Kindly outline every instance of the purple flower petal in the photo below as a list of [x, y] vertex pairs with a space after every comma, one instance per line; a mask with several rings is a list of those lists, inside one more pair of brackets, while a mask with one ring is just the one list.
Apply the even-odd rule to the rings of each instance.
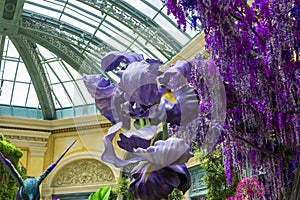
[[108, 98], [108, 97], [112, 96], [113, 93], [115, 89], [115, 85], [111, 84], [110, 81], [101, 74], [98, 74], [94, 75], [84, 75], [82, 79], [88, 91], [91, 95], [93, 98], [98, 99]]
[[174, 89], [178, 88], [187, 83], [190, 77], [190, 73], [192, 65], [191, 64], [189, 61], [177, 61], [174, 66], [173, 66], [169, 68], [158, 78], [158, 82], [163, 85], [164, 85], [168, 88], [173, 90]]
[[[175, 91], [172, 92], [173, 95], [176, 102], [175, 104], [173, 99], [173, 101], [166, 98], [163, 95], [160, 102], [160, 106], [163, 107], [166, 111], [167, 116], [166, 121], [172, 124], [181, 125], [185, 124], [189, 122], [190, 122], [198, 117], [199, 105], [199, 101], [198, 97], [196, 93], [190, 86], [186, 85], [184, 85], [179, 89]], [[164, 89], [166, 93], [167, 91], [165, 87], [160, 87], [160, 91], [164, 91]]]
[[144, 105], [152, 105], [156, 103], [160, 97], [160, 94], [158, 90], [156, 81], [158, 73], [158, 68], [161, 62], [153, 62], [149, 63], [145, 61], [136, 62], [129, 64], [127, 68], [123, 72], [119, 85], [121, 89], [124, 93], [124, 97], [126, 101], [138, 103]]
[[180, 185], [178, 186], [176, 187], [183, 192], [183, 195], [191, 186], [191, 177], [189, 172], [186, 166], [187, 165], [173, 165], [168, 167], [169, 168], [176, 172], [179, 177], [179, 178], [181, 181]]
[[141, 148], [146, 148], [150, 146], [151, 141], [155, 135], [156, 133], [156, 126], [147, 126], [145, 127], [140, 129], [136, 131], [133, 131], [120, 134], [120, 140], [117, 141], [118, 145], [123, 149], [129, 152], [133, 152], [133, 149], [136, 148], [140, 147]]
[[124, 60], [125, 60], [126, 64], [127, 65], [133, 62], [136, 62], [141, 61], [144, 59], [142, 54], [138, 54], [133, 52], [132, 52], [112, 51], [104, 56], [101, 62], [102, 69], [106, 72], [111, 71], [118, 67], [120, 63]]
[[120, 122], [109, 128], [108, 133], [104, 138], [104, 151], [101, 157], [101, 159], [105, 162], [113, 164], [117, 167], [122, 167], [132, 163], [140, 162], [146, 159], [142, 157], [134, 157], [128, 160], [123, 160], [117, 157], [116, 153], [115, 152], [114, 147], [112, 142], [117, 133], [121, 128], [122, 126], [122, 122]]
[[174, 188], [178, 188], [185, 193], [191, 184], [190, 175], [185, 165], [176, 165], [168, 167], [163, 168], [155, 171], [152, 171], [146, 179], [147, 169], [147, 164], [139, 165], [134, 168], [132, 172], [130, 177], [131, 181], [130, 186], [130, 190], [133, 191], [134, 196], [138, 199], [149, 200], [158, 200], [163, 198], [167, 198], [168, 195], [172, 192]]
[[180, 138], [175, 138], [171, 137], [173, 138], [169, 138], [166, 140], [160, 140], [156, 142], [155, 142], [154, 146], [151, 146], [146, 149], [140, 148], [135, 149], [134, 152], [135, 155], [143, 157], [151, 163], [150, 167], [152, 171], [159, 169], [157, 168], [162, 168], [166, 167], [170, 165], [183, 164], [189, 160], [189, 158], [193, 156], [194, 155], [190, 152], [190, 148], [188, 144], [186, 144], [184, 140]]

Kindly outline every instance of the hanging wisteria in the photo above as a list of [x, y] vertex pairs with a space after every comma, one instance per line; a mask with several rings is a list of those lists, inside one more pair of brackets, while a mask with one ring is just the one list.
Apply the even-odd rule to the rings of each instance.
[[[230, 184], [232, 173], [237, 170], [242, 177], [251, 176], [257, 177], [265, 186], [265, 199], [289, 199], [295, 177], [296, 170], [299, 166], [300, 144], [300, 66], [299, 58], [300, 40], [300, 0], [256, 0], [252, 1], [240, 0], [169, 0], [164, 2], [168, 8], [168, 12], [173, 14], [177, 18], [179, 27], [186, 28], [187, 19], [191, 19], [191, 26], [195, 28], [197, 23], [201, 23], [205, 36], [207, 54], [211, 56], [218, 69], [216, 73], [220, 73], [226, 90], [227, 112], [220, 139], [223, 143], [224, 167]], [[192, 69], [191, 82], [198, 90], [202, 103], [200, 107], [199, 119], [210, 119], [211, 103], [211, 95], [206, 94], [202, 76], [203, 70], [199, 69], [199, 63], [206, 61], [201, 55], [194, 58], [195, 65]], [[197, 136], [200, 146], [206, 126], [201, 126]]]

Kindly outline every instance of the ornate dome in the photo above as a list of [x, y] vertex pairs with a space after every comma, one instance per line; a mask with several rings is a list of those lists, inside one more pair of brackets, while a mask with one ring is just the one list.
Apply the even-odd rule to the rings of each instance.
[[106, 53], [116, 50], [121, 51], [134, 51], [140, 53], [147, 57], [161, 60], [165, 63], [174, 57], [188, 43], [200, 32], [192, 31], [183, 32], [177, 29], [176, 19], [167, 15], [167, 9], [160, 0], [37, 0], [0, 0], [0, 81], [1, 91], [0, 102], [0, 115], [42, 119], [58, 119], [96, 113], [94, 102], [86, 92], [81, 83], [81, 74], [101, 73], [99, 62]]

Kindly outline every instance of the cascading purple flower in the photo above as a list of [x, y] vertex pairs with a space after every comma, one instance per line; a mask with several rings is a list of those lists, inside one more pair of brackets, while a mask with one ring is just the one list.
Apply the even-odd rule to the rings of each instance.
[[[171, 193], [174, 188], [178, 188], [183, 192], [187, 191], [191, 184], [190, 175], [185, 165], [185, 164], [193, 155], [190, 151], [190, 147], [185, 143], [183, 139], [175, 138], [170, 138], [166, 140], [161, 140], [157, 141], [152, 145], [150, 145], [152, 140], [156, 134], [156, 126], [147, 126], [135, 131], [118, 134], [118, 131], [122, 128], [122, 123], [117, 123], [109, 129], [108, 133], [104, 138], [104, 143], [105, 149], [101, 157], [101, 159], [105, 162], [113, 164], [117, 167], [122, 167], [134, 163], [139, 163], [130, 174], [131, 181], [130, 188], [137, 199], [159, 199], [166, 196]], [[116, 154], [114, 148], [116, 145], [131, 154], [133, 157], [127, 160], [120, 159]]]

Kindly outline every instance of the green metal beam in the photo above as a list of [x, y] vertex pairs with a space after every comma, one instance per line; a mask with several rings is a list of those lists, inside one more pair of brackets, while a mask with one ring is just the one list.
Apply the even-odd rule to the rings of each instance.
[[0, 33], [3, 33], [9, 35], [16, 35], [18, 31], [19, 24], [22, 11], [24, 3], [25, 0], [0, 0]]
[[183, 46], [172, 36], [149, 17], [133, 7], [129, 4], [123, 1], [109, 0], [100, 0], [96, 1], [92, 0], [77, 0], [95, 8], [113, 18], [117, 20], [129, 28], [134, 31], [143, 38], [156, 48], [162, 54], [169, 60], [174, 56], [181, 50]]
[[56, 115], [55, 108], [48, 81], [45, 75], [45, 72], [38, 56], [35, 49], [34, 43], [28, 40], [24, 37], [20, 36], [16, 37], [12, 36], [10, 38], [16, 48], [20, 54], [29, 74], [36, 92], [41, 108], [43, 113], [44, 119], [53, 120], [51, 119], [56, 119]]
[[1, 35], [0, 33], [0, 73], [2, 70], [1, 66], [2, 64], [2, 60], [4, 51], [4, 47], [5, 41], [6, 36], [3, 34]]

